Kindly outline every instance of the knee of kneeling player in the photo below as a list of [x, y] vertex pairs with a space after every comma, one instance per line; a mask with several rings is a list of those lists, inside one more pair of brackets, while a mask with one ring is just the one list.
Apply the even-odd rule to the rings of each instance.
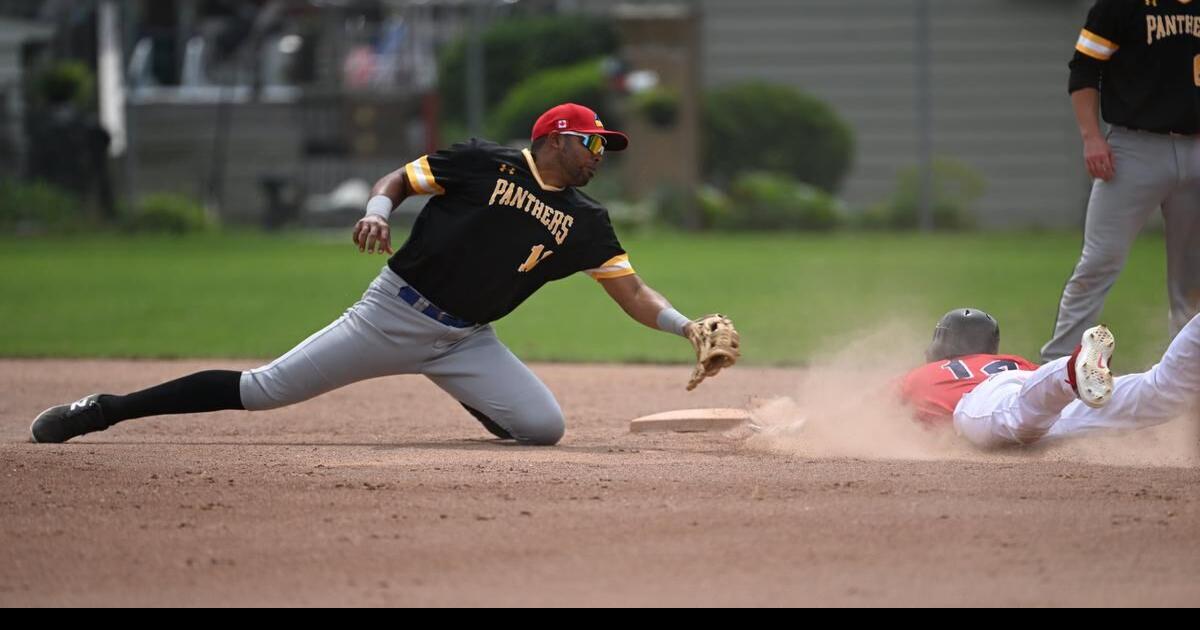
[[562, 411], [556, 408], [522, 419], [519, 423], [515, 423], [512, 432], [515, 439], [524, 444], [543, 446], [552, 446], [557, 444], [565, 434], [565, 423]]

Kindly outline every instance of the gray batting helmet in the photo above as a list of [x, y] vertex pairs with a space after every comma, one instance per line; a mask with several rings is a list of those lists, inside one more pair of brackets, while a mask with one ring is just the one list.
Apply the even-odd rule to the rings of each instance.
[[997, 354], [999, 350], [1000, 334], [998, 321], [982, 310], [970, 308], [959, 308], [949, 312], [940, 319], [935, 329], [932, 342], [926, 352], [926, 360], [931, 362], [975, 354]]

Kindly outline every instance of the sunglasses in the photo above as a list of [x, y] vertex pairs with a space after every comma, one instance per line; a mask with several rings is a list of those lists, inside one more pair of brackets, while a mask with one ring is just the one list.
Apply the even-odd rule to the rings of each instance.
[[607, 142], [603, 135], [597, 134], [584, 134], [576, 132], [563, 131], [558, 133], [561, 135], [567, 135], [581, 138], [582, 143], [587, 150], [593, 155], [603, 155]]

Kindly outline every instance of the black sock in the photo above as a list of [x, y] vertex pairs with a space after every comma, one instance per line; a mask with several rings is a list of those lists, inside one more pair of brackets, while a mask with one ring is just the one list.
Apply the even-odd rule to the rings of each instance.
[[110, 426], [125, 420], [149, 416], [206, 412], [235, 409], [244, 410], [240, 395], [240, 371], [211, 370], [197, 373], [124, 396], [102, 395], [98, 401], [105, 420]]

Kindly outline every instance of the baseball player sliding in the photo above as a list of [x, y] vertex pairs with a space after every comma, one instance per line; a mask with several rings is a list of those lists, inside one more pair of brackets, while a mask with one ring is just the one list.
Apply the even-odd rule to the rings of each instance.
[[360, 300], [335, 321], [265, 367], [244, 372], [217, 370], [201, 372], [123, 396], [93, 394], [73, 403], [50, 408], [37, 417], [30, 428], [33, 442], [58, 443], [137, 417], [234, 409], [265, 410], [294, 404], [358, 381], [397, 374], [423, 374], [462, 404], [492, 435], [530, 445], [555, 445], [565, 433], [564, 415], [551, 391], [497, 338], [490, 323], [507, 315], [543, 285], [581, 271], [593, 277], [629, 316], [644, 325], [688, 338], [698, 355], [688, 390], [739, 359], [738, 334], [729, 320], [717, 314], [691, 321], [638, 277], [602, 206], [578, 190], [595, 176], [607, 150], [620, 151], [629, 145], [625, 134], [606, 129], [594, 111], [577, 104], [562, 104], [547, 111], [533, 124], [531, 149], [517, 150], [477, 139], [420, 158], [379, 180], [352, 237], [360, 252], [392, 254], [388, 216], [399, 203], [412, 194], [433, 195], [419, 215], [405, 244], [392, 256]]
[[1165, 423], [1189, 411], [1200, 399], [1200, 316], [1189, 321], [1173, 342], [1158, 365], [1143, 373], [1113, 378], [1109, 367], [1116, 338], [1103, 324], [1087, 330], [1072, 355], [1037, 366], [1018, 356], [999, 355], [1000, 331], [996, 320], [978, 309], [958, 309], [946, 314], [938, 323], [923, 366], [907, 374], [901, 385], [902, 399], [914, 406], [918, 419], [930, 424], [952, 422], [957, 432], [972, 443], [985, 448], [1032, 443], [1102, 431], [1138, 429]]

